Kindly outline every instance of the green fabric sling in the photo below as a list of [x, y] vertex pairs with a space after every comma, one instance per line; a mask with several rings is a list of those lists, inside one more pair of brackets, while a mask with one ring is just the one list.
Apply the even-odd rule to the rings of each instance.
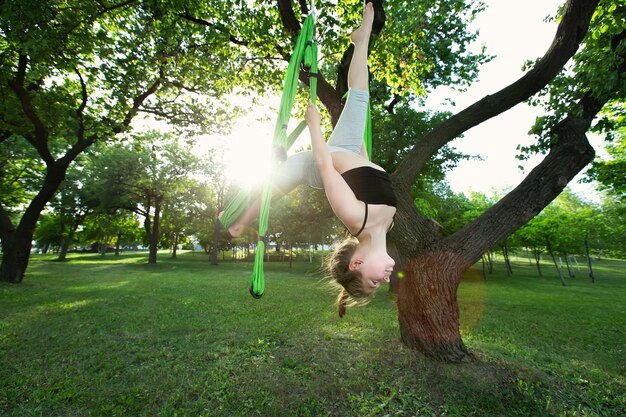
[[[286, 153], [306, 126], [304, 119], [288, 136], [287, 130], [298, 84], [298, 78], [301, 65], [309, 71], [310, 100], [315, 104], [317, 97], [317, 75], [318, 71], [317, 50], [317, 44], [313, 41], [314, 31], [314, 14], [310, 14], [305, 20], [297, 40], [286, 72], [278, 115], [275, 126], [272, 144], [275, 155], [279, 154], [286, 155]], [[265, 289], [264, 280], [264, 261], [270, 204], [272, 195], [272, 186], [270, 180], [262, 187], [258, 232], [259, 238], [255, 255], [255, 261], [251, 279], [250, 294], [257, 299], [263, 295]], [[245, 211], [257, 196], [249, 190], [241, 190], [230, 200], [221, 217], [221, 223], [227, 228], [233, 224]], [[371, 160], [372, 135], [371, 130], [370, 109], [368, 104], [366, 128], [364, 138], [368, 155]]]

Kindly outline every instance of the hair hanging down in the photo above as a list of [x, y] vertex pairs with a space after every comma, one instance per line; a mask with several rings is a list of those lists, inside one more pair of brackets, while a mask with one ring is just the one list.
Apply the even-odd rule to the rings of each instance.
[[328, 258], [326, 269], [332, 285], [339, 288], [340, 292], [336, 302], [339, 316], [344, 317], [347, 306], [360, 305], [365, 304], [371, 300], [371, 294], [363, 291], [363, 286], [360, 271], [352, 270], [349, 269], [350, 260], [354, 253], [358, 244], [358, 240], [354, 238], [347, 238], [332, 251]]

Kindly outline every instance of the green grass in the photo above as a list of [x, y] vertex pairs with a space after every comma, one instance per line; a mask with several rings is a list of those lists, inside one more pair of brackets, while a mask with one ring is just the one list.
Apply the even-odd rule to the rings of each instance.
[[184, 254], [174, 261], [161, 253], [158, 265], [145, 265], [145, 253], [119, 256], [71, 255], [68, 262], [60, 263], [47, 256], [33, 256], [25, 281], [19, 285], [0, 283], [0, 416], [412, 416], [613, 416], [625, 414], [626, 262], [604, 260], [595, 265], [597, 283], [592, 285], [582, 273], [563, 287], [551, 269], [540, 278], [524, 259], [516, 261], [512, 278], [504, 277], [502, 265], [496, 265], [496, 273], [484, 281], [476, 271], [467, 275], [459, 290], [463, 338], [477, 358], [476, 362], [456, 365], [433, 362], [405, 348], [400, 341], [393, 297], [382, 290], [368, 307], [351, 309], [343, 320], [337, 318], [333, 303], [334, 295], [321, 286], [316, 263], [266, 264], [266, 296], [256, 301], [248, 294], [250, 263], [227, 262], [212, 267], [204, 254]]

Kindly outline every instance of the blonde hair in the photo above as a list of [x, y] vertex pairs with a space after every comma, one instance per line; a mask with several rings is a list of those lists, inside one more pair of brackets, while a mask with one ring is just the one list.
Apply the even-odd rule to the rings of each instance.
[[332, 285], [340, 290], [336, 303], [338, 310], [339, 318], [345, 315], [347, 306], [362, 305], [366, 304], [370, 301], [372, 294], [363, 291], [362, 276], [359, 270], [349, 270], [350, 261], [359, 243], [357, 239], [350, 237], [341, 242], [330, 254], [326, 263], [326, 272]]

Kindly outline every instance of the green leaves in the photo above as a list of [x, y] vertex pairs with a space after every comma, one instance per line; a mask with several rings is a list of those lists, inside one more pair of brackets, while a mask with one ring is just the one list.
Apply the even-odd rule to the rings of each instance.
[[[530, 132], [538, 136], [537, 146], [519, 149], [524, 153], [537, 152], [545, 152], [550, 146], [550, 129], [568, 113], [581, 115], [581, 101], [587, 93], [592, 92], [594, 98], [609, 102], [606, 107], [612, 106], [611, 102], [623, 103], [626, 96], [626, 77], [623, 70], [624, 54], [626, 47], [626, 38], [624, 34], [626, 27], [626, 8], [621, 0], [605, 0], [600, 2], [591, 21], [590, 29], [572, 63], [558, 76], [550, 84], [539, 96], [532, 99], [530, 104], [543, 106], [548, 110], [544, 117], [538, 119]], [[611, 138], [611, 129], [606, 129], [606, 124], [600, 123], [593, 127], [594, 131], [606, 134], [607, 138]]]

